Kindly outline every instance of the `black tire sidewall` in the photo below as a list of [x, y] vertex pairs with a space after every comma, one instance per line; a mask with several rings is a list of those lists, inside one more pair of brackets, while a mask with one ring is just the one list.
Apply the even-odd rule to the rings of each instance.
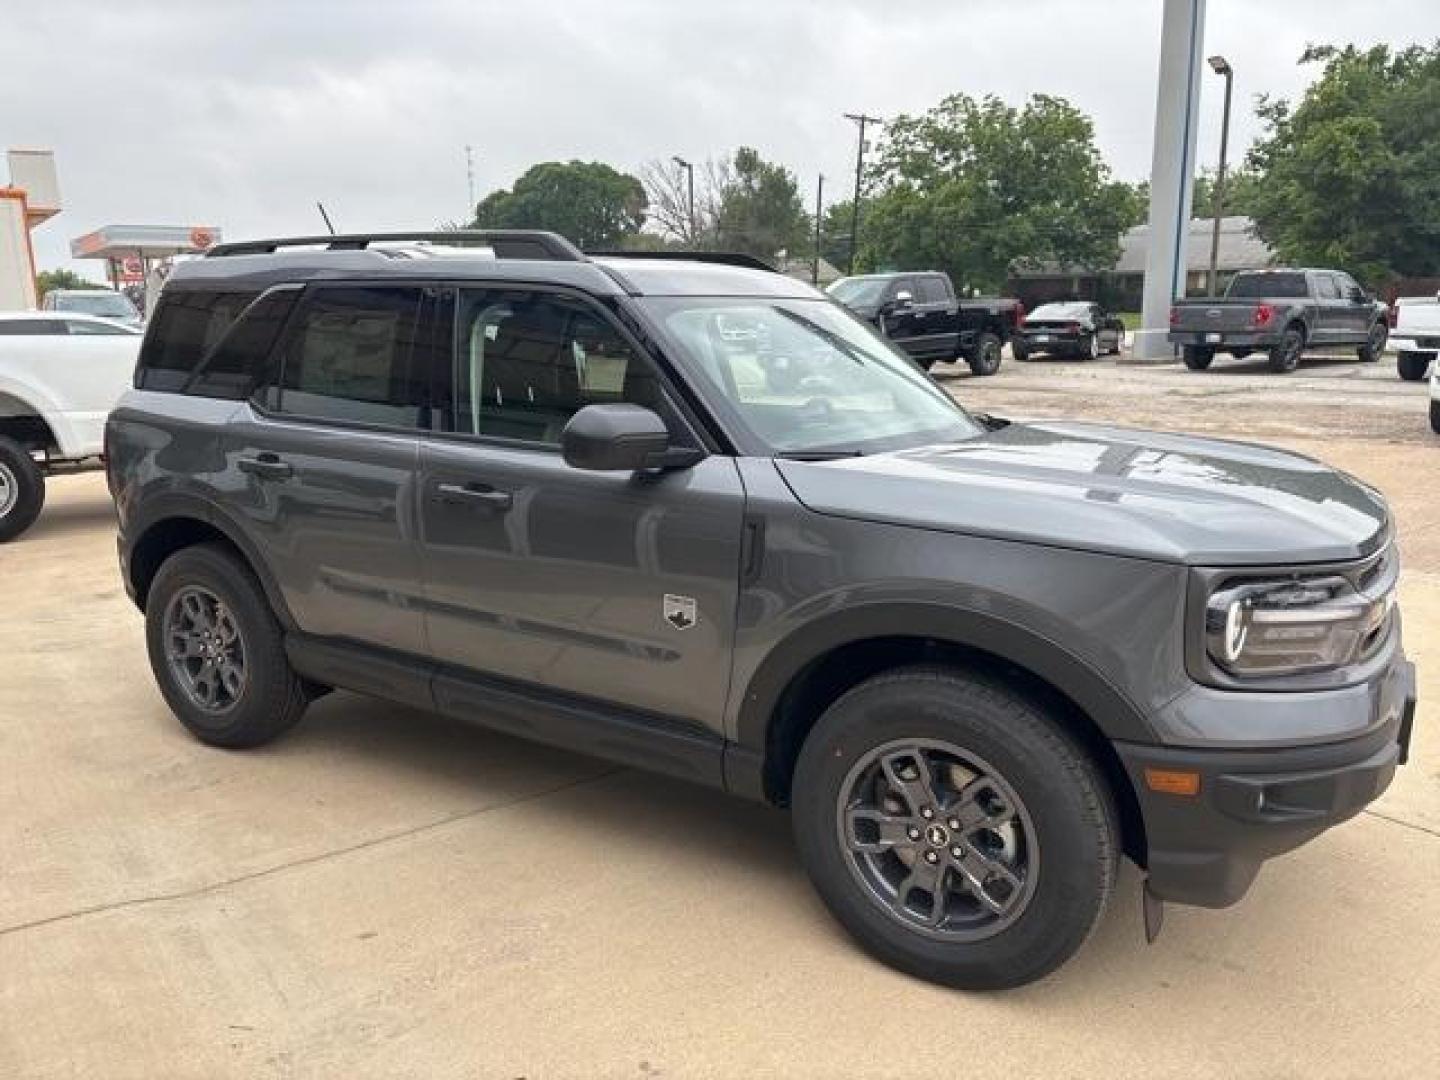
[[[1029, 704], [998, 686], [929, 669], [913, 669], [864, 683], [830, 707], [803, 746], [792, 795], [793, 827], [802, 860], [831, 912], [869, 952], [899, 969], [942, 984], [971, 989], [997, 989], [1033, 981], [1059, 966], [1085, 941], [1102, 912], [1115, 878], [1118, 838], [1104, 785], [1081, 749]], [[846, 775], [864, 753], [891, 740], [928, 737], [949, 741], [976, 754], [996, 769], [1019, 794], [1034, 823], [1040, 853], [1035, 894], [1015, 923], [989, 938], [967, 943], [938, 941], [911, 931], [888, 915], [853, 875], [836, 834], [836, 803]]]
[[1432, 432], [1440, 435], [1440, 402], [1432, 400], [1429, 406], [1429, 416]]
[[[1269, 361], [1271, 369], [1278, 373], [1290, 373], [1298, 368], [1304, 348], [1304, 334], [1293, 328], [1288, 328], [1282, 335], [1280, 342], [1271, 350]], [[1298, 338], [1298, 344], [1292, 356], [1288, 344]]]
[[1182, 356], [1184, 364], [1189, 370], [1200, 371], [1208, 369], [1214, 358], [1214, 351], [1192, 346], [1187, 346], [1183, 351]]
[[21, 535], [32, 526], [42, 510], [45, 501], [46, 489], [44, 472], [24, 448], [11, 439], [0, 437], [0, 462], [13, 477], [16, 485], [16, 501], [7, 513], [0, 517], [0, 542], [11, 540]]
[[[252, 747], [270, 741], [293, 725], [305, 708], [302, 684], [290, 667], [284, 649], [283, 633], [249, 567], [221, 546], [205, 544], [187, 548], [166, 560], [157, 572], [146, 597], [146, 641], [152, 672], [165, 700], [178, 719], [197, 738], [210, 745], [228, 748]], [[237, 703], [223, 714], [210, 714], [193, 703], [175, 679], [164, 651], [164, 615], [176, 593], [188, 586], [199, 586], [213, 593], [228, 607], [237, 620], [245, 652], [246, 684]]]
[[1397, 372], [1404, 381], [1420, 381], [1424, 379], [1430, 363], [1427, 354], [1407, 351], [1397, 354]]
[[1001, 365], [1003, 345], [997, 335], [986, 333], [981, 335], [976, 344], [973, 358], [966, 362], [975, 376], [989, 376], [997, 373]]

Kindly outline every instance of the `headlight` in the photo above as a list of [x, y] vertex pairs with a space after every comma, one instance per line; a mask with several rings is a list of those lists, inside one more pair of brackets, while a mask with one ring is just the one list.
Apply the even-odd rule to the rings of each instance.
[[1206, 647], [1213, 662], [1234, 676], [1295, 674], [1331, 670], [1364, 658], [1383, 638], [1393, 604], [1393, 589], [1386, 588], [1380, 593], [1359, 591], [1347, 577], [1337, 575], [1278, 581], [1251, 580], [1225, 585], [1211, 596], [1206, 608], [1205, 627]]

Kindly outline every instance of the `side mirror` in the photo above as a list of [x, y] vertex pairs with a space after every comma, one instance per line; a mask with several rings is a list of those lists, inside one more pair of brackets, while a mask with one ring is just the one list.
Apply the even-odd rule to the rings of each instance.
[[1367, 302], [1368, 298], [1363, 288], [1357, 285], [1351, 285], [1348, 291], [1348, 297], [1352, 302], [1359, 303]]
[[560, 434], [563, 459], [570, 467], [594, 471], [632, 471], [678, 464], [669, 460], [670, 438], [664, 422], [659, 415], [641, 406], [627, 403], [608, 403], [585, 406], [573, 415]]

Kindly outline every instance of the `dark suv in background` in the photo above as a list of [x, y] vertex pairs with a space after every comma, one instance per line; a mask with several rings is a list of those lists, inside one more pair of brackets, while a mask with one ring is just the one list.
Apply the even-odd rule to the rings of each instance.
[[253, 747], [279, 736], [330, 688], [368, 693], [788, 806], [800, 856], [831, 912], [868, 950], [901, 969], [953, 986], [990, 989], [1040, 978], [1080, 947], [1108, 903], [1122, 852], [1144, 868], [1150, 932], [1166, 899], [1221, 907], [1241, 897], [1265, 859], [1301, 844], [1376, 798], [1406, 755], [1415, 691], [1394, 599], [1398, 565], [1390, 517], [1375, 491], [1310, 459], [1263, 447], [1070, 423], [1019, 424], [972, 416], [860, 322], [808, 286], [732, 259], [589, 258], [553, 234], [500, 232], [225, 244], [177, 269], [165, 287], [130, 391], [108, 424], [107, 458], [125, 587], [144, 613], [151, 667], [169, 706], [197, 738], [219, 747]]

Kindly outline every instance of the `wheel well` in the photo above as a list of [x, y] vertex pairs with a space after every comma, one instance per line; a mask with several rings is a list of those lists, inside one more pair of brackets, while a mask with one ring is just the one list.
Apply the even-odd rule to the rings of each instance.
[[10, 394], [0, 392], [0, 437], [8, 438], [30, 451], [58, 452], [59, 444], [46, 420], [30, 405], [23, 400]]
[[1299, 318], [1292, 318], [1285, 326], [1286, 331], [1293, 329], [1297, 330], [1300, 334], [1303, 340], [1308, 341], [1308, 329], [1304, 321]]
[[242, 551], [218, 528], [197, 518], [177, 517], [162, 520], [150, 526], [134, 545], [130, 552], [128, 565], [137, 605], [144, 610], [150, 586], [161, 565], [172, 555], [185, 548], [204, 543], [215, 543], [227, 547], [249, 565]]
[[767, 728], [764, 775], [766, 797], [775, 805], [788, 805], [795, 765], [806, 737], [826, 708], [854, 686], [883, 671], [919, 663], [940, 664], [981, 673], [1006, 684], [1054, 718], [1084, 747], [1101, 771], [1114, 798], [1127, 856], [1144, 866], [1146, 847], [1143, 819], [1132, 784], [1113, 746], [1094, 719], [1058, 688], [1027, 669], [986, 651], [930, 638], [886, 637], [848, 643], [814, 660], [797, 673], [781, 695]]

